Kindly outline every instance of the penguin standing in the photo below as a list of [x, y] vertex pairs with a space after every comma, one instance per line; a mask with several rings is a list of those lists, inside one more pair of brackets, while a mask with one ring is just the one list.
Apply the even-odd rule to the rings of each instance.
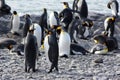
[[[78, 0], [78, 1], [76, 1], [76, 3], [73, 4], [76, 7], [76, 10], [80, 12], [80, 17], [81, 17], [81, 19], [84, 19], [87, 18], [88, 15], [88, 6], [87, 6], [87, 2], [85, 0]], [[75, 5], [76, 5], [76, 6]]]
[[50, 25], [51, 28], [56, 26], [56, 28], [59, 24], [59, 21], [58, 14], [55, 10], [53, 13], [52, 11], [49, 17], [49, 21]]
[[61, 23], [64, 23], [65, 28], [68, 32], [69, 23], [70, 24], [73, 18], [72, 10], [69, 8], [69, 6], [68, 2], [63, 2], [64, 9], [59, 13], [59, 16]]
[[47, 9], [46, 8], [42, 9], [45, 11], [41, 14], [39, 22], [40, 27], [41, 25], [42, 33], [42, 42], [41, 43], [43, 44], [44, 37], [45, 35], [45, 31], [44, 33], [45, 29], [48, 29], [47, 18]]
[[27, 35], [27, 31], [28, 32], [31, 25], [32, 25], [32, 21], [30, 16], [31, 15], [27, 14], [23, 17], [25, 17], [25, 23], [23, 27], [23, 43], [25, 43], [25, 39]]
[[80, 34], [81, 34], [82, 38], [86, 38], [90, 36], [91, 36], [91, 28], [93, 25], [93, 24], [92, 20], [88, 19], [84, 19], [82, 22], [82, 27], [81, 25], [78, 29]]
[[112, 13], [112, 15], [117, 17], [118, 16], [119, 8], [119, 4], [117, 0], [110, 0], [107, 5], [108, 8], [111, 9]]
[[41, 40], [42, 34], [41, 36], [42, 32], [41, 27], [38, 25], [40, 24], [34, 23], [29, 27], [34, 29], [34, 33], [33, 33], [37, 40], [38, 49], [39, 47], [40, 49], [41, 44]]
[[70, 46], [71, 42], [70, 35], [64, 30], [65, 29], [61, 27], [61, 30], [59, 38], [59, 55], [60, 57], [64, 57], [68, 58], [70, 54]]
[[94, 37], [94, 39], [95, 45], [91, 48], [90, 53], [97, 54], [107, 54], [108, 52], [108, 48], [106, 44], [106, 40], [105, 37], [101, 36], [102, 35], [98, 35]]
[[108, 37], [113, 37], [114, 36], [114, 32], [115, 26], [114, 27], [115, 19], [117, 19], [113, 16], [114, 17], [109, 17], [105, 19], [104, 24], [105, 32], [106, 32]]
[[55, 68], [57, 72], [58, 70], [58, 57], [59, 55], [58, 44], [56, 36], [56, 32], [54, 28], [53, 30], [49, 30], [48, 29], [47, 34], [44, 40], [44, 45], [46, 57], [49, 61], [51, 63], [51, 67], [48, 73], [53, 72], [51, 71]]
[[30, 72], [30, 70], [31, 68], [34, 73], [35, 71], [36, 60], [37, 54], [37, 40], [35, 36], [33, 35], [34, 31], [34, 29], [30, 29], [28, 33], [27, 34], [26, 40], [27, 40], [25, 44], [24, 52], [25, 54], [25, 72]]
[[2, 14], [6, 13], [4, 14], [9, 13], [10, 13], [11, 10], [10, 5], [9, 7], [6, 3], [5, 5], [5, 0], [0, 0], [0, 13], [4, 13]]
[[20, 18], [16, 11], [13, 11], [13, 13], [11, 21], [11, 33], [15, 34], [19, 34], [18, 33], [20, 26]]

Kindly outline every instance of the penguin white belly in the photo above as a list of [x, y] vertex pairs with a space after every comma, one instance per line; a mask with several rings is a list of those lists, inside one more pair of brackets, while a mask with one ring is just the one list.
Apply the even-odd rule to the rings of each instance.
[[47, 35], [44, 40], [44, 50], [47, 62], [48, 62], [49, 65], [50, 63], [48, 55], [49, 46], [48, 41], [48, 35]]
[[35, 28], [34, 32], [34, 36], [36, 36], [37, 40], [38, 48], [40, 48], [41, 44], [41, 37], [42, 31], [41, 33], [41, 28], [38, 24], [34, 23], [34, 28]]
[[112, 13], [115, 17], [117, 14], [117, 10], [115, 11], [116, 10], [112, 10]]
[[55, 17], [53, 11], [50, 15], [49, 19], [50, 25], [50, 26], [57, 25], [57, 21]]
[[13, 16], [12, 27], [11, 33], [12, 31], [12, 33], [17, 32], [18, 32], [20, 25], [20, 20], [19, 16]]
[[65, 55], [69, 56], [70, 52], [70, 46], [71, 42], [69, 34], [65, 32], [61, 32], [59, 40], [59, 56], [61, 56]]
[[108, 20], [107, 18], [104, 22], [104, 27], [106, 31], [108, 24]]
[[2, 6], [2, 2], [0, 0], [0, 9]]
[[89, 35], [89, 31], [87, 26], [84, 33], [84, 37], [90, 36]]

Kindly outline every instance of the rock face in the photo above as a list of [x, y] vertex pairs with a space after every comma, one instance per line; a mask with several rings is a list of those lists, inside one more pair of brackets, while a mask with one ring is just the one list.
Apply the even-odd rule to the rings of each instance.
[[[4, 80], [13, 80], [11, 79], [18, 80], [28, 80], [26, 79], [35, 80], [45, 80], [49, 79], [54, 80], [83, 80], [81, 79], [88, 80], [119, 80], [120, 78], [120, 50], [116, 50], [111, 52], [110, 51], [108, 55], [97, 55], [93, 54], [81, 55], [72, 55], [68, 58], [67, 59], [63, 58], [60, 58], [58, 63], [59, 69], [59, 73], [53, 72], [49, 74], [47, 74], [47, 70], [49, 69], [48, 65], [46, 61], [45, 54], [44, 54], [41, 56], [39, 58], [37, 62], [37, 72], [32, 74], [26, 73], [24, 71], [24, 56], [18, 56], [14, 54], [14, 55], [9, 54], [9, 51], [4, 49], [1, 49], [0, 52], [0, 79]], [[18, 45], [21, 41], [21, 36], [11, 36], [10, 32], [9, 34], [10, 28], [10, 18], [11, 14], [7, 15], [5, 15], [1, 17], [0, 18], [0, 37], [11, 37], [15, 39], [15, 41], [17, 41]], [[90, 19], [94, 21], [94, 25], [92, 29], [93, 33], [93, 36], [101, 33], [102, 30], [104, 30], [104, 26], [103, 25], [104, 21], [107, 16], [102, 14], [92, 13], [90, 13], [89, 16]], [[115, 37], [117, 38], [119, 46], [120, 47], [120, 25], [120, 19], [119, 17], [116, 21], [115, 26]], [[93, 43], [91, 40], [79, 40], [79, 45], [80, 45], [88, 50], [89, 50]], [[39, 16], [31, 15], [33, 22], [39, 23]], [[22, 34], [22, 27], [24, 23], [24, 19], [22, 15], [21, 17], [21, 23], [20, 34]], [[94, 61], [98, 60], [98, 62], [97, 63]]]

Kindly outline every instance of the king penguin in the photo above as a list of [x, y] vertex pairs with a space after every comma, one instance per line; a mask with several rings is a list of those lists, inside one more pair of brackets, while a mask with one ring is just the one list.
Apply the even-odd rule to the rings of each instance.
[[72, 10], [70, 8], [68, 2], [63, 2], [63, 6], [64, 8], [59, 14], [60, 22], [64, 24], [66, 30], [68, 31], [69, 25], [71, 22], [73, 18]]
[[18, 33], [20, 26], [20, 18], [16, 11], [13, 11], [13, 14], [11, 18], [11, 33], [14, 34], [18, 34]]
[[57, 27], [58, 26], [60, 22], [58, 17], [58, 13], [55, 11], [54, 11], [50, 13], [49, 20], [49, 22], [51, 29], [54, 25], [54, 28], [56, 26]]
[[23, 27], [23, 45], [25, 43], [25, 39], [27, 35], [27, 31], [28, 32], [31, 25], [32, 25], [32, 21], [30, 16], [31, 15], [27, 14], [23, 17], [25, 17], [25, 23]]
[[67, 32], [66, 31], [63, 27], [60, 26], [61, 30], [59, 38], [59, 55], [60, 57], [64, 57], [68, 58], [70, 54], [70, 49], [71, 39], [69, 33]]
[[44, 7], [43, 12], [40, 17], [39, 24], [41, 26], [42, 32], [42, 42], [41, 42], [43, 45], [43, 42], [45, 34], [45, 29], [48, 29], [48, 23], [47, 25], [48, 19], [48, 15], [47, 17], [48, 13], [47, 15], [47, 9], [45, 8]]
[[34, 33], [33, 33], [37, 40], [37, 43], [39, 49], [41, 45], [41, 40], [42, 34], [41, 36], [42, 32], [40, 25], [36, 23], [33, 23], [30, 27], [31, 30], [33, 28], [34, 29]]
[[105, 37], [104, 37], [100, 35], [96, 35], [93, 39], [94, 39], [95, 45], [91, 48], [90, 52], [94, 54], [107, 54], [108, 52], [108, 48], [106, 44], [106, 40]]
[[37, 40], [35, 36], [33, 35], [34, 31], [34, 29], [32, 28], [30, 28], [28, 33], [27, 34], [26, 40], [27, 40], [25, 44], [24, 50], [25, 56], [25, 72], [30, 72], [30, 70], [31, 68], [33, 72], [37, 71], [35, 69], [36, 65], [37, 51], [37, 47], [38, 49], [37, 44]]
[[46, 56], [48, 63], [51, 63], [51, 67], [49, 71], [48, 70], [48, 74], [49, 72], [50, 74], [55, 67], [56, 71], [58, 71], [58, 63], [59, 49], [58, 51], [59, 47], [58, 49], [58, 44], [56, 36], [56, 30], [54, 29], [52, 30], [46, 30], [47, 34], [44, 40], [44, 47]]
[[114, 16], [112, 17], [107, 17], [104, 22], [104, 24], [105, 32], [106, 32], [108, 37], [113, 37], [114, 35], [115, 23], [114, 25], [115, 21], [116, 18]]
[[6, 0], [0, 0], [0, 13], [6, 14], [7, 12], [7, 14], [10, 13], [11, 9], [11, 7], [6, 4], [5, 1]]
[[82, 20], [83, 19], [87, 18], [88, 14], [88, 8], [86, 0], [78, 0], [77, 3], [73, 4], [76, 5], [76, 10], [80, 12], [80, 16]]
[[119, 4], [117, 0], [110, 0], [107, 5], [108, 8], [111, 9], [112, 13], [112, 15], [117, 17], [118, 16], [119, 8]]

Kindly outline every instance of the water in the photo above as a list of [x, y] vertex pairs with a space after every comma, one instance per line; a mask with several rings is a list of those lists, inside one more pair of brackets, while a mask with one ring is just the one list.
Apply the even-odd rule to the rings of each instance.
[[[61, 2], [65, 1], [69, 3], [71, 8], [72, 6], [73, 0], [6, 0], [6, 2], [10, 7], [11, 5], [12, 11], [15, 10], [21, 15], [28, 13], [31, 14], [37, 14], [37, 15], [41, 14], [43, 8], [47, 8], [49, 12], [51, 11], [55, 11], [53, 10], [60, 12], [63, 8]], [[111, 9], [110, 11], [107, 7], [107, 3], [110, 1], [108, 0], [86, 0], [88, 4], [89, 12], [94, 12], [106, 14], [104, 13], [111, 13]], [[120, 0], [117, 1], [120, 3]]]

